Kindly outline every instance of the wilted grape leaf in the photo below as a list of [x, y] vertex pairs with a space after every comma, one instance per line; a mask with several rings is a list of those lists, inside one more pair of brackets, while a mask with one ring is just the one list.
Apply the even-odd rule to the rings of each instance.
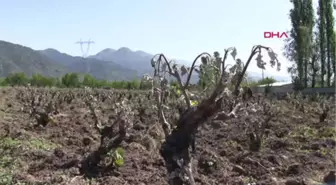
[[262, 55], [259, 53], [256, 59], [257, 61], [257, 67], [263, 69], [265, 69], [265, 64], [266, 64], [262, 59]]
[[229, 69], [230, 73], [234, 73], [237, 67], [235, 64], [234, 66], [233, 66]]
[[187, 69], [183, 64], [180, 69], [181, 71], [181, 75], [183, 76], [188, 73], [188, 70]]
[[236, 63], [238, 64], [242, 64], [242, 63], [241, 59], [237, 58], [239, 59], [236, 59]]
[[272, 61], [276, 61], [277, 59], [277, 54], [273, 51], [274, 50], [268, 49], [268, 54], [271, 60]]
[[207, 58], [205, 57], [201, 57], [201, 60], [202, 64], [207, 65]]
[[237, 51], [235, 47], [231, 53], [231, 55], [235, 61], [235, 58], [237, 54]]
[[279, 62], [277, 62], [277, 71], [280, 71], [281, 67], [281, 63]]
[[151, 65], [154, 69], [156, 63], [153, 58], [151, 61]]
[[165, 61], [162, 65], [162, 66], [161, 70], [164, 71], [166, 71], [167, 65]]
[[194, 70], [196, 73], [200, 73], [200, 70], [196, 68], [194, 68]]

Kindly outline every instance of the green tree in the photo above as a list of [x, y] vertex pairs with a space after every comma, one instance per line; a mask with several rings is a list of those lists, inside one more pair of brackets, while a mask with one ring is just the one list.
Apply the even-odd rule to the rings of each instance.
[[318, 24], [319, 34], [320, 50], [321, 70], [320, 77], [320, 81], [321, 87], [324, 87], [325, 85], [324, 77], [326, 73], [326, 66], [325, 62], [326, 50], [325, 52], [326, 46], [326, 30], [325, 32], [326, 26], [326, 20], [325, 9], [326, 9], [324, 1], [326, 0], [319, 0], [318, 3]]
[[306, 30], [303, 32], [306, 34], [302, 37], [305, 39], [303, 43], [304, 43], [304, 87], [308, 87], [310, 61], [312, 57], [312, 52], [313, 40], [314, 36], [313, 31], [315, 23], [314, 18], [314, 11], [313, 4], [312, 0], [304, 0], [302, 1], [303, 5], [303, 23]]
[[328, 87], [332, 86], [331, 81], [332, 83], [332, 76], [335, 72], [335, 48], [336, 44], [335, 46], [336, 39], [335, 41], [334, 21], [335, 21], [333, 14], [333, 9], [332, 0], [324, 0], [325, 8], [325, 14], [326, 28], [325, 33], [326, 31], [326, 47], [327, 67], [327, 85]]
[[62, 78], [62, 84], [66, 87], [79, 87], [80, 83], [78, 74], [74, 73], [69, 73], [65, 74]]
[[150, 80], [145, 80], [143, 79], [140, 81], [139, 88], [143, 90], [151, 89], [152, 88], [152, 84]]
[[0, 78], [0, 84], [1, 86], [5, 86], [6, 85], [5, 80], [5, 78]]
[[140, 85], [141, 81], [139, 80], [135, 80], [131, 81], [131, 88], [134, 89], [140, 89]]
[[60, 78], [56, 78], [55, 81], [55, 86], [58, 87], [63, 87], [63, 86], [62, 82]]
[[9, 85], [27, 85], [29, 81], [29, 79], [25, 76], [26, 75], [22, 72], [18, 73], [13, 73], [9, 75], [9, 76], [5, 78], [4, 83], [4, 84]]
[[273, 77], [267, 77], [263, 79], [262, 79], [257, 82], [259, 86], [260, 85], [264, 85], [271, 84], [277, 82]]
[[[334, 44], [332, 48], [333, 48], [333, 56], [332, 54], [333, 58], [332, 65], [333, 65], [333, 69], [334, 77], [333, 82], [332, 84], [334, 88], [336, 84], [335, 85], [336, 81], [336, 33], [335, 31], [333, 38], [334, 36]], [[336, 10], [336, 0], [335, 1], [334, 6]]]
[[289, 60], [293, 62], [292, 66], [288, 70], [291, 74], [293, 79], [295, 79], [304, 86], [308, 86], [310, 66], [309, 64], [311, 60], [312, 56], [311, 52], [312, 48], [313, 37], [314, 19], [314, 12], [312, 2], [312, 0], [291, 0], [293, 7], [290, 11], [290, 17], [292, 25], [292, 29], [290, 31], [290, 37], [287, 41], [285, 48], [285, 55]]
[[98, 82], [92, 75], [88, 74], [86, 74], [83, 79], [82, 85], [90, 87], [96, 87], [98, 86]]
[[49, 86], [47, 87], [55, 86], [56, 84], [56, 79], [52, 77], [45, 77], [39, 74], [34, 74], [29, 81], [32, 86], [44, 87]]
[[319, 39], [319, 34], [317, 30], [314, 34], [314, 37], [312, 45], [312, 55], [310, 64], [310, 68], [311, 83], [311, 87], [314, 88], [316, 84], [316, 80], [319, 74], [320, 68], [320, 62], [319, 64], [320, 56], [320, 52], [319, 48], [320, 44]]

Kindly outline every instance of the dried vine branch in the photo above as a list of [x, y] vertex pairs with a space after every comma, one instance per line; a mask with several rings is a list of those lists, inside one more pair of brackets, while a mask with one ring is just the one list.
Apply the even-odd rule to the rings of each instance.
[[[259, 45], [253, 47], [251, 54], [241, 72], [236, 70], [237, 64], [229, 70], [236, 74], [230, 74], [230, 72], [226, 72], [225, 62], [230, 51], [234, 59], [237, 53], [236, 49], [233, 47], [226, 49], [223, 59], [221, 62], [220, 77], [218, 82], [210, 96], [202, 101], [196, 106], [191, 106], [190, 99], [186, 90], [189, 84], [192, 73], [196, 68], [195, 62], [203, 55], [209, 56], [209, 53], [203, 53], [197, 56], [190, 69], [186, 83], [183, 85], [180, 74], [185, 74], [189, 71], [182, 65], [180, 72], [175, 64], [171, 67], [172, 60], [170, 63], [163, 54], [159, 54], [154, 57], [151, 62], [154, 69], [154, 79], [157, 79], [161, 89], [155, 88], [159, 108], [159, 115], [162, 126], [170, 125], [164, 117], [162, 106], [162, 99], [159, 99], [160, 95], [165, 91], [168, 84], [164, 74], [167, 73], [176, 78], [187, 105], [187, 110], [181, 115], [176, 127], [171, 132], [165, 131], [166, 135], [166, 140], [162, 145], [160, 151], [161, 156], [164, 158], [169, 176], [169, 185], [181, 185], [187, 183], [193, 185], [195, 184], [194, 179], [192, 174], [191, 159], [189, 148], [191, 146], [193, 152], [195, 152], [195, 135], [199, 126], [215, 115], [221, 110], [222, 104], [224, 99], [233, 99], [227, 94], [223, 93], [224, 89], [231, 84], [234, 76], [238, 78], [235, 84], [234, 92], [235, 96], [239, 93], [238, 89], [245, 73], [253, 57], [257, 54], [259, 54], [257, 58], [257, 66], [263, 69], [266, 63], [261, 60], [261, 50], [265, 49], [268, 51], [271, 58], [271, 63], [272, 67], [276, 62], [280, 66], [276, 58], [276, 56], [270, 48]], [[236, 117], [241, 104], [237, 103], [230, 113], [221, 112], [216, 118], [227, 119]], [[236, 61], [240, 64], [242, 60], [238, 59]], [[161, 67], [161, 61], [164, 61], [163, 65]], [[158, 56], [158, 61], [154, 59]], [[233, 100], [234, 100], [238, 97], [236, 96]], [[166, 69], [168, 66], [168, 72]]]
[[[124, 106], [122, 101], [119, 107], [118, 105], [114, 108], [118, 109], [117, 119], [113, 121], [109, 119], [108, 123], [102, 124], [97, 114], [96, 109], [94, 103], [96, 102], [92, 96], [91, 96], [86, 102], [89, 108], [94, 120], [96, 129], [100, 134], [100, 144], [98, 148], [89, 154], [89, 156], [83, 159], [80, 163], [80, 170], [82, 174], [86, 174], [88, 177], [92, 174], [96, 174], [98, 171], [102, 171], [99, 166], [100, 162], [106, 157], [109, 152], [114, 150], [120, 146], [121, 142], [127, 138], [127, 130], [129, 130], [132, 125], [131, 122], [133, 112], [129, 110], [123, 110], [128, 108]], [[118, 125], [118, 129], [117, 134], [114, 130], [115, 125]], [[106, 166], [106, 168], [114, 168], [113, 164], [108, 165], [110, 166]]]

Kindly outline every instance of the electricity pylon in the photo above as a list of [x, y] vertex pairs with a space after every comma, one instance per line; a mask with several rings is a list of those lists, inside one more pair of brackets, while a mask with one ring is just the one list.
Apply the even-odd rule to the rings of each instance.
[[[82, 57], [85, 58], [87, 57], [89, 52], [90, 46], [90, 45], [95, 43], [93, 40], [92, 42], [90, 38], [88, 41], [82, 41], [82, 39], [79, 40], [81, 41], [77, 41], [76, 44], [80, 44], [81, 51], [82, 53]], [[83, 45], [87, 44], [85, 45], [87, 45], [86, 50], [83, 49]]]
[[[82, 57], [85, 58], [87, 57], [89, 53], [90, 45], [95, 43], [93, 40], [92, 42], [90, 38], [88, 41], [82, 41], [82, 39], [81, 39], [74, 44], [80, 44], [81, 51], [82, 53]], [[90, 70], [89, 63], [85, 63], [86, 65], [86, 73], [90, 73]], [[87, 45], [86, 50], [84, 50], [83, 45], [87, 44], [85, 45]]]

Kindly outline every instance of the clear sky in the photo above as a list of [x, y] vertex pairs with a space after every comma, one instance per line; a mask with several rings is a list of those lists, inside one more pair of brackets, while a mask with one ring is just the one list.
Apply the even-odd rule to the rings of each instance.
[[[80, 39], [86, 40], [90, 38], [96, 42], [90, 49], [90, 54], [94, 54], [106, 48], [117, 49], [124, 46], [134, 50], [141, 50], [153, 54], [162, 52], [170, 58], [175, 58], [192, 61], [196, 55], [204, 51], [210, 52], [219, 51], [223, 54], [223, 49], [232, 46], [237, 47], [239, 57], [245, 62], [253, 45], [260, 44], [272, 47], [278, 54], [283, 67], [276, 75], [286, 75], [288, 61], [281, 55], [284, 44], [283, 39], [265, 39], [263, 35], [264, 31], [284, 32], [290, 29], [289, 10], [292, 6], [288, 0], [170, 0], [34, 0], [0, 0], [0, 39], [37, 49], [53, 48], [72, 55], [81, 55], [80, 47], [74, 43]], [[259, 72], [254, 63], [249, 70]], [[267, 73], [275, 73], [275, 70], [267, 68]]]

